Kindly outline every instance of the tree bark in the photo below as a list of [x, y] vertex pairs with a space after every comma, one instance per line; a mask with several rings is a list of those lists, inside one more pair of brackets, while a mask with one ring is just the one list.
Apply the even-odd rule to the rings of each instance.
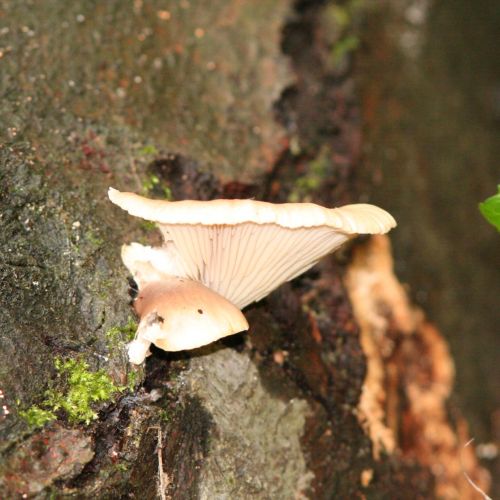
[[[120, 245], [132, 241], [159, 243], [157, 232], [111, 205], [105, 194], [109, 186], [159, 197], [206, 199], [218, 197], [253, 197], [270, 201], [312, 201], [331, 206], [358, 201], [357, 171], [361, 155], [361, 114], [352, 79], [350, 49], [332, 52], [357, 27], [339, 28], [339, 14], [359, 15], [336, 3], [271, 1], [243, 2], [235, 0], [38, 3], [6, 0], [0, 10], [6, 28], [0, 27], [1, 200], [0, 271], [0, 490], [4, 498], [429, 498], [438, 493], [447, 498], [474, 498], [463, 472], [485, 489], [489, 480], [468, 449], [462, 462], [456, 422], [466, 425], [459, 415], [453, 423], [445, 406], [452, 382], [451, 360], [441, 336], [409, 302], [392, 272], [390, 246], [385, 238], [357, 243], [245, 310], [251, 331], [194, 351], [175, 354], [155, 350], [143, 368], [131, 368], [124, 351], [132, 315], [126, 272], [119, 258]], [[115, 389], [111, 397], [91, 403], [96, 416], [84, 421], [53, 404], [56, 394], [67, 401], [73, 385], [60, 363], [73, 359], [87, 364], [83, 375], [107, 374]], [[34, 408], [54, 413], [55, 419], [42, 423], [28, 412]]]

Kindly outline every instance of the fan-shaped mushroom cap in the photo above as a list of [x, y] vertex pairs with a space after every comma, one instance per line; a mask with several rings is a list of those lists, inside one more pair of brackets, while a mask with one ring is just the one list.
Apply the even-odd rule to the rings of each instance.
[[134, 193], [122, 192], [109, 187], [108, 195], [111, 201], [132, 215], [148, 220], [167, 225], [173, 224], [200, 225], [204, 226], [221, 225], [231, 226], [245, 223], [272, 224], [291, 229], [325, 226], [350, 234], [384, 234], [397, 225], [394, 218], [384, 210], [371, 204], [354, 204], [332, 209], [328, 209], [312, 203], [286, 203], [280, 204], [251, 200], [230, 200], [222, 199], [207, 201], [186, 200], [173, 202], [146, 198]]
[[195, 348], [208, 344], [225, 336], [240, 332], [248, 329], [248, 323], [240, 310], [223, 297], [201, 284], [188, 279], [169, 276], [163, 276], [161, 280], [148, 283], [140, 291], [134, 306], [141, 319], [135, 340], [129, 344], [129, 356], [132, 363], [141, 364], [148, 353], [150, 342], [167, 351], [176, 351]]
[[198, 281], [221, 295], [240, 308], [264, 297], [284, 282], [290, 280], [309, 269], [325, 255], [332, 252], [350, 238], [358, 234], [380, 234], [388, 232], [396, 223], [391, 215], [376, 206], [365, 204], [348, 205], [340, 208], [329, 209], [308, 203], [295, 203], [275, 204], [251, 200], [184, 201], [172, 202], [148, 199], [132, 193], [123, 193], [111, 188], [109, 194], [110, 200], [131, 214], [157, 223], [164, 237], [164, 246], [159, 249], [137, 245], [132, 249], [126, 246], [123, 252], [128, 258], [123, 259], [134, 276], [145, 275], [153, 269], [163, 274], [168, 267], [168, 273]]

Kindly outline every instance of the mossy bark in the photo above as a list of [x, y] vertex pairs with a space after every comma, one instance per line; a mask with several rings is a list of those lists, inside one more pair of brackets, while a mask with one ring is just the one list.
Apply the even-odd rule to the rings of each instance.
[[[105, 195], [108, 187], [176, 198], [251, 197], [273, 201], [312, 200], [330, 206], [357, 200], [353, 183], [360, 156], [360, 113], [349, 72], [349, 50], [331, 55], [331, 44], [346, 36], [335, 3], [274, 1], [246, 2], [235, 1], [36, 2], [7, 0], [0, 7], [0, 220], [2, 227], [0, 238], [0, 490], [5, 497], [152, 498], [161, 494], [174, 498], [279, 498], [430, 497], [434, 478], [428, 466], [385, 454], [374, 460], [371, 441], [357, 414], [367, 365], [342, 277], [350, 256], [347, 250], [245, 311], [252, 331], [196, 351], [172, 355], [155, 350], [143, 369], [132, 370], [125, 353], [126, 331], [131, 316], [126, 273], [118, 255], [122, 242], [158, 243], [157, 232], [112, 206]], [[129, 388], [95, 407], [99, 417], [88, 424], [69, 422], [66, 413], [55, 408], [58, 420], [34, 430], [20, 416], [19, 410], [43, 404], [47, 388], [66, 389], [55, 368], [54, 359], [81, 358], [94, 370], [106, 370], [117, 386]]]

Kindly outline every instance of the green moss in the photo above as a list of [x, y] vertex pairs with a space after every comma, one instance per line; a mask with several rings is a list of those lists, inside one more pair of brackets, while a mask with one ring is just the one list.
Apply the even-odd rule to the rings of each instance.
[[152, 221], [143, 220], [140, 224], [144, 231], [149, 232], [153, 231], [157, 229], [156, 223]]
[[126, 472], [128, 469], [129, 468], [128, 465], [122, 462], [118, 462], [120, 463], [115, 464], [115, 469], [120, 472]]
[[328, 7], [326, 11], [326, 16], [330, 16], [332, 20], [338, 28], [343, 29], [348, 28], [352, 21], [349, 6], [333, 4]]
[[153, 190], [160, 182], [159, 178], [156, 175], [152, 174], [144, 181], [142, 185], [143, 191], [147, 193]]
[[134, 390], [137, 383], [138, 377], [138, 372], [134, 371], [130, 371], [127, 375], [127, 387], [130, 391]]
[[110, 376], [103, 370], [99, 370], [95, 372], [91, 372], [87, 363], [83, 360], [71, 359], [64, 362], [58, 358], [55, 362], [55, 366], [58, 373], [58, 377], [64, 378], [67, 385], [67, 389], [64, 393], [53, 390], [47, 391], [47, 406], [52, 408], [53, 412], [61, 409], [65, 411], [70, 422], [74, 423], [83, 422], [88, 424], [93, 420], [97, 418], [97, 413], [92, 407], [93, 403], [108, 401], [118, 392], [122, 391], [124, 388], [114, 384]]
[[169, 412], [165, 409], [162, 409], [160, 413], [160, 418], [163, 422], [167, 423], [169, 422], [171, 417]]
[[173, 195], [170, 187], [166, 184], [160, 181], [157, 175], [151, 174], [143, 183], [142, 187], [145, 194], [148, 195], [154, 192], [156, 194], [161, 194], [165, 199], [169, 201], [173, 201]]
[[332, 49], [332, 61], [335, 66], [339, 65], [347, 55], [355, 51], [359, 47], [360, 43], [358, 36], [352, 34], [346, 36], [342, 38], [336, 43]]
[[146, 145], [139, 149], [138, 154], [141, 156], [155, 156], [158, 154], [158, 150], [155, 146], [150, 144], [151, 145]]
[[169, 186], [165, 185], [163, 187], [163, 192], [165, 199], [169, 201], [173, 201], [173, 195], [171, 190]]
[[90, 242], [93, 246], [99, 247], [103, 245], [104, 241], [103, 239], [98, 237], [93, 231], [90, 230], [85, 233], [85, 236], [86, 240]]
[[366, 6], [366, 0], [348, 0], [341, 5], [336, 3], [329, 5], [325, 11], [325, 16], [330, 24], [335, 26], [339, 30], [346, 30], [352, 28], [358, 15]]
[[306, 174], [297, 178], [295, 182], [294, 187], [289, 196], [288, 201], [293, 202], [310, 201], [311, 196], [315, 190], [319, 188], [324, 179], [328, 174], [331, 164], [331, 151], [328, 149], [323, 149], [316, 158], [309, 163], [308, 170]]
[[133, 318], [129, 317], [126, 325], [122, 326], [116, 326], [109, 329], [106, 333], [106, 338], [110, 341], [115, 345], [120, 342], [129, 342], [133, 340], [135, 336], [137, 329], [137, 324]]
[[106, 301], [108, 298], [111, 290], [114, 290], [114, 283], [112, 279], [101, 279], [103, 280], [99, 280], [98, 287], [96, 291], [95, 292], [98, 296], [98, 297], [104, 301]]
[[330, 57], [330, 62], [333, 68], [339, 68], [345, 60], [347, 56], [358, 48], [360, 43], [359, 37], [355, 33], [362, 13], [366, 7], [366, 0], [348, 0], [341, 5], [337, 4], [333, 4], [326, 8], [323, 20], [325, 28], [328, 32], [332, 47]]
[[27, 423], [29, 427], [34, 429], [42, 427], [46, 424], [55, 419], [56, 419], [56, 415], [52, 411], [43, 409], [36, 405], [34, 405], [26, 410], [20, 410], [19, 413], [20, 417]]
[[66, 361], [56, 358], [55, 365], [57, 372], [57, 377], [61, 382], [62, 389], [50, 388], [45, 392], [45, 400], [39, 405], [34, 405], [28, 409], [19, 412], [22, 418], [33, 428], [41, 427], [50, 421], [56, 419], [56, 412], [62, 411], [71, 423], [84, 423], [88, 425], [91, 421], [97, 418], [97, 413], [93, 406], [94, 404], [111, 400], [116, 393], [123, 391], [124, 387], [115, 385], [111, 378], [104, 370], [90, 371], [88, 363], [80, 359], [70, 359]]

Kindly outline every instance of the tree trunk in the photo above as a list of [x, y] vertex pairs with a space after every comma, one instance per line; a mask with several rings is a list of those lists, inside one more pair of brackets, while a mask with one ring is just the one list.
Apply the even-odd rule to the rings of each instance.
[[471, 447], [461, 449], [468, 439], [466, 425], [458, 410], [451, 419], [447, 399], [453, 383], [453, 364], [442, 336], [410, 302], [393, 272], [389, 240], [384, 237], [358, 241], [245, 311], [251, 330], [197, 350], [179, 353], [154, 352], [142, 368], [128, 364], [125, 345], [134, 329], [126, 272], [119, 257], [121, 244], [135, 240], [157, 245], [160, 236], [150, 226], [125, 214], [107, 200], [107, 187], [176, 199], [249, 198], [273, 201], [313, 201], [329, 207], [357, 201], [367, 188], [358, 181], [361, 155], [361, 112], [354, 88], [351, 60], [364, 13], [348, 3], [219, 0], [177, 1], [38, 2], [7, 0], [0, 8], [0, 190], [0, 292], [0, 497], [5, 498], [406, 498], [477, 498], [464, 473], [481, 488], [488, 488], [488, 475], [478, 465]]

